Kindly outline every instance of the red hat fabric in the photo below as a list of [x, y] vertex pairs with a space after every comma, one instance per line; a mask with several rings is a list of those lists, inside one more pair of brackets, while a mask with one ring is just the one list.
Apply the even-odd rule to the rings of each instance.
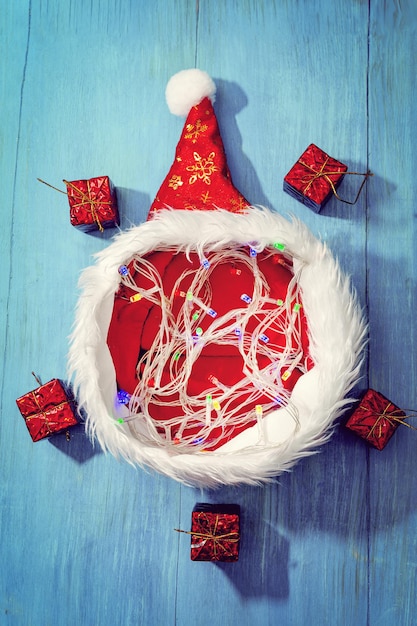
[[[149, 396], [148, 410], [158, 433], [164, 433], [168, 441], [202, 441], [205, 451], [217, 449], [256, 422], [255, 406], [266, 405], [271, 412], [284, 398], [274, 398], [256, 381], [246, 382], [250, 348], [245, 353], [238, 328], [244, 316], [245, 342], [257, 343], [256, 356], [251, 366], [261, 376], [273, 369], [277, 387], [288, 397], [301, 374], [311, 368], [307, 326], [300, 299], [293, 290], [293, 270], [291, 261], [273, 248], [257, 253], [248, 242], [245, 247], [226, 251], [220, 262], [213, 264], [213, 257], [202, 259], [194, 252], [186, 254], [160, 249], [146, 255], [146, 268], [136, 258], [125, 267], [120, 288], [116, 294], [107, 339], [115, 369], [118, 388], [130, 396], [140, 396], [140, 405]], [[187, 116], [172, 165], [150, 209], [149, 219], [162, 209], [194, 211], [217, 211], [216, 221], [222, 213], [247, 213], [250, 204], [233, 185], [213, 105], [215, 86], [208, 74], [199, 70], [185, 70], [173, 76], [167, 84], [166, 96], [171, 112]], [[153, 354], [165, 314], [178, 329], [173, 334], [180, 337], [184, 312], [195, 331], [202, 334], [192, 340], [205, 345], [192, 367], [183, 390], [171, 391], [172, 381], [177, 379], [175, 372], [190, 369], [185, 356], [189, 351], [186, 340], [180, 351], [167, 354], [168, 335], [164, 333], [162, 349]], [[225, 413], [220, 426], [211, 429], [209, 435], [201, 437], [201, 398], [218, 399], [218, 390], [214, 381], [220, 381], [220, 388], [236, 390], [225, 402]], [[246, 318], [248, 305], [256, 291], [254, 271], [267, 290], [253, 314]], [[302, 365], [281, 368], [275, 365], [286, 352], [295, 354]], [[215, 334], [224, 332], [225, 336], [212, 342], [205, 339], [224, 318]], [[195, 277], [203, 265], [204, 278], [199, 290], [195, 291]], [[163, 288], [163, 297], [155, 299], [154, 276]], [[162, 374], [152, 373], [156, 362], [163, 359]], [[229, 334], [229, 317], [236, 318], [237, 327]], [[265, 321], [268, 335], [258, 330]], [[276, 326], [270, 320], [277, 315]], [[197, 242], [199, 233], [192, 233]], [[205, 299], [209, 304], [200, 308]], [[181, 417], [181, 426], [177, 422], [177, 416]], [[246, 258], [252, 259], [248, 267]]]
[[171, 112], [187, 117], [173, 164], [152, 205], [149, 220], [120, 234], [98, 257], [96, 265], [85, 270], [70, 351], [69, 362], [80, 407], [86, 412], [86, 431], [97, 439], [102, 448], [141, 466], [146, 465], [189, 485], [212, 487], [222, 484], [258, 484], [288, 469], [328, 440], [334, 421], [348, 401], [347, 396], [358, 378], [366, 331], [359, 302], [328, 249], [298, 220], [290, 220], [265, 208], [251, 206], [233, 185], [213, 108], [214, 83], [206, 73], [188, 69], [174, 76], [168, 83], [166, 95]]
[[215, 92], [214, 84], [208, 75], [200, 70], [185, 70], [172, 77], [167, 86], [166, 95], [171, 112], [178, 114], [188, 114], [176, 151], [174, 161], [150, 208], [149, 217], [158, 210], [168, 208], [191, 210], [212, 210], [220, 208], [236, 213], [242, 213], [250, 204], [233, 184], [228, 166], [225, 152], [212, 102]]

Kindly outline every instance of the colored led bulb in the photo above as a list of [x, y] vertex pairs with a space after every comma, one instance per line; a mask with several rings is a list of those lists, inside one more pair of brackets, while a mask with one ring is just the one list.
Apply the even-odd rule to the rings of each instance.
[[119, 404], [126, 404], [130, 401], [131, 395], [127, 392], [123, 390], [119, 390], [117, 394], [117, 400]]

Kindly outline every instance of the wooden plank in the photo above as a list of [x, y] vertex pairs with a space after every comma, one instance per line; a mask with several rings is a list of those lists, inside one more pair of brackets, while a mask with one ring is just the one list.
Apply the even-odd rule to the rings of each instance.
[[1, 317], [0, 348], [4, 360], [5, 347], [8, 324], [7, 310], [9, 294], [11, 267], [11, 260], [10, 256], [13, 227], [13, 209], [16, 191], [16, 161], [20, 146], [20, 134], [21, 112], [20, 106], [22, 89], [26, 78], [26, 56], [29, 33], [28, 28], [28, 8], [24, 5], [10, 7], [8, 12], [2, 12], [0, 24], [0, 50], [1, 58], [6, 58], [10, 49], [15, 51], [9, 65], [3, 67], [0, 77], [1, 110], [3, 119], [8, 121], [2, 125], [0, 140], [0, 170], [6, 183], [4, 187], [2, 209], [3, 226], [0, 230], [0, 250], [2, 271], [0, 297], [0, 313]]
[[[370, 364], [370, 385], [402, 407], [416, 408], [416, 322], [415, 318], [417, 266], [416, 244], [417, 240], [416, 217], [417, 184], [413, 171], [416, 153], [417, 132], [414, 102], [417, 84], [415, 75], [417, 6], [412, 0], [399, 3], [375, 0], [372, 4], [370, 37], [370, 156], [376, 176], [370, 188], [369, 241], [368, 246], [369, 270]], [[385, 625], [396, 623], [403, 626], [416, 622], [417, 596], [415, 584], [416, 563], [417, 489], [413, 474], [417, 434], [401, 426], [382, 454], [372, 450], [369, 454], [371, 507], [370, 530], [370, 623]]]
[[[187, 1], [167, 9], [165, 1], [146, 3], [90, 2], [33, 0], [1, 12], [6, 36], [2, 64], [13, 69], [2, 83], [11, 90], [5, 120], [10, 162], [1, 173], [12, 174], [3, 198], [14, 201], [12, 214], [3, 213], [2, 237], [11, 244], [11, 276], [2, 398], [1, 449], [2, 494], [0, 511], [2, 540], [1, 613], [10, 624], [126, 624], [147, 623], [166, 624], [174, 622], [176, 579], [176, 546], [166, 528], [178, 527], [180, 486], [162, 477], [136, 470], [94, 450], [79, 429], [69, 443], [64, 437], [32, 444], [14, 400], [37, 385], [30, 374], [33, 369], [45, 380], [56, 376], [65, 378], [68, 341], [78, 294], [77, 283], [81, 269], [92, 262], [92, 255], [107, 245], [111, 232], [101, 237], [82, 234], [70, 226], [66, 198], [35, 181], [38, 176], [59, 187], [63, 178], [74, 179], [109, 174], [118, 189], [123, 228], [143, 219], [165, 171], [160, 152], [166, 141], [164, 116], [171, 118], [163, 99], [166, 79], [177, 67], [195, 61], [195, 15]], [[166, 603], [155, 594], [156, 588], [165, 589]], [[19, 130], [19, 154], [12, 140]], [[171, 46], [178, 48], [174, 60], [168, 52]], [[30, 36], [25, 67], [25, 55], [29, 29]], [[13, 189], [13, 171], [17, 180]]]
[[[197, 65], [219, 80], [216, 108], [233, 180], [248, 199], [284, 213], [294, 213], [326, 240], [340, 259], [342, 267], [351, 274], [363, 306], [366, 301], [365, 244], [366, 211], [365, 196], [353, 207], [333, 201], [317, 216], [282, 192], [283, 176], [311, 141], [356, 170], [365, 170], [367, 161], [366, 88], [368, 9], [365, 3], [326, 3], [319, 8], [308, 3], [246, 2], [219, 3], [201, 2], [199, 11]], [[301, 462], [290, 475], [281, 477], [279, 483], [262, 488], [223, 488], [215, 492], [182, 492], [181, 518], [183, 525], [189, 524], [190, 511], [196, 501], [236, 502], [242, 506], [242, 550], [240, 563], [217, 566], [189, 562], [187, 539], [181, 537], [178, 582], [177, 623], [226, 623], [231, 625], [274, 624], [367, 624], [367, 479], [366, 450], [342, 432], [317, 456]], [[342, 189], [348, 197], [353, 197], [357, 181], [346, 180]], [[190, 602], [189, 588], [198, 602]]]

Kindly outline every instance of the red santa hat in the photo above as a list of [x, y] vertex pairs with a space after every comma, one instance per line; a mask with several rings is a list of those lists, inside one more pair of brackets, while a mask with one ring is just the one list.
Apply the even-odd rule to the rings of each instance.
[[[196, 69], [176, 74], [169, 82], [165, 93], [172, 113], [187, 116], [172, 166], [151, 207], [149, 220], [117, 236], [112, 244], [98, 255], [96, 264], [84, 271], [81, 280], [83, 292], [78, 305], [68, 362], [80, 405], [87, 414], [86, 429], [104, 449], [135, 464], [146, 465], [187, 484], [209, 487], [221, 484], [260, 483], [286, 470], [328, 440], [334, 421], [348, 401], [347, 394], [357, 380], [366, 330], [357, 300], [331, 253], [302, 223], [261, 207], [252, 207], [233, 185], [213, 108], [215, 86], [209, 75]], [[118, 392], [131, 399], [117, 403]]]
[[175, 74], [169, 81], [166, 88], [166, 98], [170, 111], [175, 115], [187, 117], [176, 151], [174, 160], [168, 174], [162, 184], [150, 209], [150, 215], [163, 208], [170, 208], [190, 210], [213, 210], [219, 208], [225, 209], [233, 213], [242, 213], [250, 204], [233, 184], [228, 166], [225, 152], [213, 106], [216, 90], [214, 82], [206, 72], [196, 69], [188, 69]]

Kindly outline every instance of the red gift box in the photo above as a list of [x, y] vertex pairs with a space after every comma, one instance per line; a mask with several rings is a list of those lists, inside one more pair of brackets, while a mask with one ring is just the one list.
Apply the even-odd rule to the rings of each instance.
[[400, 424], [404, 424], [408, 426], [404, 421], [407, 417], [405, 413], [380, 393], [370, 388], [365, 394], [359, 405], [345, 424], [346, 428], [354, 432], [361, 437], [372, 446], [380, 450], [384, 448]]
[[38, 441], [78, 424], [78, 420], [76, 416], [76, 408], [71, 394], [62, 381], [58, 379], [53, 379], [32, 391], [27, 393], [16, 400], [17, 405], [25, 421], [29, 432], [34, 442]]
[[197, 503], [192, 513], [191, 538], [191, 560], [196, 561], [215, 561], [232, 562], [238, 560], [239, 553], [240, 531], [240, 507], [235, 505], [207, 504]]
[[103, 231], [104, 229], [113, 227], [119, 225], [119, 215], [115, 190], [108, 176], [102, 176], [86, 180], [68, 181], [64, 180], [67, 190], [67, 195], [70, 207], [70, 220], [72, 225], [86, 232], [97, 230]]
[[336, 190], [340, 184], [347, 170], [347, 166], [331, 157], [326, 153], [314, 144], [310, 144], [308, 147], [284, 178], [284, 191], [288, 193], [302, 203], [318, 213], [332, 195], [337, 195]]

